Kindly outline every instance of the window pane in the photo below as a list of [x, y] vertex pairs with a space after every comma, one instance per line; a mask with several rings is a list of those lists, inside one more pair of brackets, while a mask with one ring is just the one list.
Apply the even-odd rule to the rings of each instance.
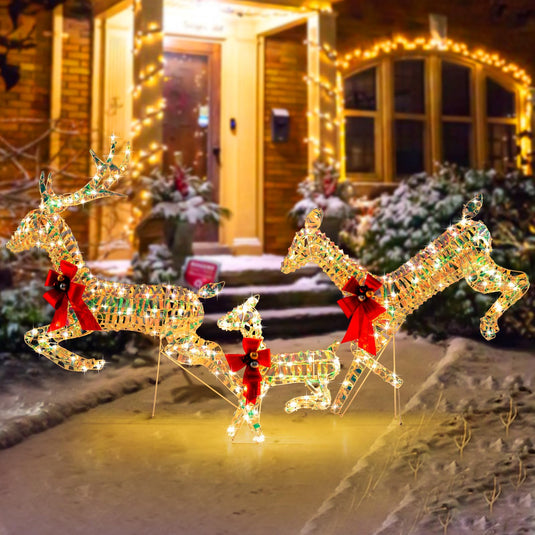
[[424, 125], [423, 121], [400, 120], [395, 120], [396, 174], [399, 176], [404, 175], [408, 175], [420, 172], [424, 170]]
[[470, 167], [470, 157], [471, 125], [467, 123], [443, 122], [443, 153], [445, 161], [456, 164], [465, 167]]
[[370, 173], [375, 171], [375, 152], [374, 119], [367, 117], [346, 117], [346, 171], [350, 173], [353, 172]]
[[346, 109], [369, 110], [376, 110], [376, 68], [374, 67], [356, 74], [344, 80], [344, 96]]
[[423, 60], [405, 60], [395, 62], [394, 67], [394, 108], [396, 112], [413, 113], [424, 113], [425, 104], [424, 99], [424, 64]]
[[470, 116], [470, 68], [456, 64], [447, 62], [442, 62], [442, 114], [452, 116]]
[[515, 117], [515, 96], [513, 92], [509, 91], [490, 78], [486, 78], [487, 100], [487, 116], [492, 117]]
[[488, 138], [489, 156], [489, 165], [493, 168], [500, 171], [505, 171], [515, 167], [516, 142], [514, 125], [500, 124], [489, 124], [488, 127], [489, 140]]

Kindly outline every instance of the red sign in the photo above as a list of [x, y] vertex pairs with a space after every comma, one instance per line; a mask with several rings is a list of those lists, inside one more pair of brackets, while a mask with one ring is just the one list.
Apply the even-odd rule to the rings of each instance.
[[184, 281], [191, 286], [197, 289], [208, 283], [217, 282], [219, 269], [219, 263], [214, 262], [203, 261], [189, 258], [186, 262], [184, 269]]

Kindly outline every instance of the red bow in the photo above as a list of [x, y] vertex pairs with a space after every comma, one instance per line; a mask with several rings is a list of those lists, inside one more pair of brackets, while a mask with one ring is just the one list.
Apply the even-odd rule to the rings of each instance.
[[225, 356], [232, 371], [237, 372], [245, 366], [246, 368], [243, 377], [244, 393], [247, 403], [255, 403], [257, 398], [260, 394], [260, 385], [262, 380], [262, 376], [259, 369], [260, 365], [266, 367], [271, 366], [271, 360], [270, 349], [266, 349], [258, 350], [262, 340], [254, 338], [244, 338], [242, 343], [245, 354], [226, 354]]
[[48, 331], [51, 332], [67, 325], [68, 309], [69, 301], [81, 327], [85, 330], [101, 330], [100, 326], [85, 303], [82, 298], [86, 286], [72, 281], [78, 270], [76, 266], [69, 262], [61, 260], [60, 265], [61, 275], [50, 269], [45, 284], [47, 286], [53, 286], [53, 289], [47, 291], [43, 294], [44, 299], [56, 309], [52, 322], [49, 327]]
[[359, 347], [365, 350], [372, 355], [376, 356], [376, 349], [374, 333], [372, 321], [381, 314], [387, 310], [371, 298], [376, 290], [383, 284], [368, 274], [365, 281], [364, 285], [360, 286], [354, 277], [350, 278], [343, 288], [343, 291], [354, 295], [345, 297], [337, 301], [347, 317], [351, 319], [342, 343], [354, 340], [358, 341]]

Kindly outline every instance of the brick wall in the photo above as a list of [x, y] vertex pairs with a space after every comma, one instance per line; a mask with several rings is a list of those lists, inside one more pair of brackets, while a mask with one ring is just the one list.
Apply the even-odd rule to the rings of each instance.
[[[293, 237], [295, 230], [287, 216], [289, 210], [300, 197], [297, 193], [297, 185], [307, 174], [307, 146], [303, 141], [307, 135], [307, 86], [302, 77], [306, 74], [306, 46], [302, 43], [306, 36], [305, 25], [265, 39], [265, 83], [264, 92], [265, 96], [264, 139], [264, 250], [269, 253], [285, 254]], [[290, 114], [290, 136], [288, 143], [275, 143], [271, 142], [270, 119], [272, 108], [286, 108]]]
[[[63, 41], [62, 78], [61, 91], [61, 120], [66, 124], [72, 124], [82, 133], [78, 137], [62, 136], [61, 142], [67, 144], [62, 151], [61, 160], [63, 164], [72, 161], [69, 167], [69, 171], [81, 176], [78, 180], [63, 178], [60, 184], [63, 191], [74, 191], [84, 185], [89, 177], [94, 173], [94, 166], [90, 165], [90, 158], [89, 153], [90, 141], [91, 73], [91, 24], [89, 19], [83, 19], [65, 18], [63, 31], [66, 36]], [[89, 241], [88, 224], [89, 205], [80, 208], [66, 218], [81, 247], [85, 249]]]
[[[20, 66], [20, 81], [7, 92], [1, 79], [0, 84], [0, 136], [15, 147], [20, 147], [36, 139], [48, 129], [51, 109], [52, 31], [52, 12], [40, 11], [34, 16], [20, 16], [20, 36], [27, 35], [29, 29], [35, 24], [34, 38], [35, 48], [9, 52], [8, 63]], [[69, 12], [71, 1], [67, 1], [65, 6], [61, 94], [61, 128], [78, 130], [82, 134], [75, 136], [60, 136], [60, 146], [66, 144], [56, 165], [64, 166], [69, 163], [67, 170], [81, 178], [64, 178], [55, 180], [54, 187], [57, 192], [71, 191], [78, 188], [86, 182], [90, 172], [88, 151], [90, 140], [89, 132], [91, 75], [90, 71], [91, 51], [91, 24], [89, 16], [73, 19]], [[88, 242], [87, 207], [75, 213], [68, 214], [67, 219], [81, 245]], [[0, 212], [0, 236], [9, 236], [24, 213], [13, 214]], [[20, 177], [20, 171], [11, 163], [0, 163], [0, 184], [10, 184], [14, 177]], [[12, 26], [6, 10], [0, 9], [0, 33], [4, 35], [11, 31]], [[50, 137], [45, 137], [39, 144], [40, 161], [48, 162]], [[36, 169], [31, 160], [24, 160], [23, 164], [31, 177], [35, 177]], [[38, 204], [38, 192], [36, 187], [33, 193]]]
[[[51, 18], [49, 13], [43, 13], [38, 17], [21, 17], [19, 29], [11, 37], [22, 39], [29, 33], [33, 25], [35, 25], [34, 35], [36, 47], [19, 50], [10, 49], [7, 59], [8, 64], [19, 66], [20, 79], [18, 83], [7, 92], [2, 78], [0, 80], [0, 137], [0, 149], [8, 149], [8, 145], [19, 148], [34, 140], [47, 129], [47, 124], [42, 122], [47, 120], [49, 107], [50, 63], [51, 38], [44, 37], [51, 29]], [[21, 174], [17, 167], [9, 160], [0, 163], [0, 184], [2, 188], [8, 187], [15, 177], [20, 178]], [[16, 213], [12, 216], [9, 211], [0, 212], [0, 236], [8, 236], [13, 231], [19, 220], [25, 213]], [[0, 9], [0, 34], [5, 35], [14, 30], [6, 9]], [[49, 145], [45, 141], [38, 144], [38, 149], [46, 160]], [[33, 178], [34, 174], [30, 161], [25, 164]], [[4, 53], [5, 49], [0, 47], [0, 52]], [[38, 191], [33, 193], [38, 198]]]

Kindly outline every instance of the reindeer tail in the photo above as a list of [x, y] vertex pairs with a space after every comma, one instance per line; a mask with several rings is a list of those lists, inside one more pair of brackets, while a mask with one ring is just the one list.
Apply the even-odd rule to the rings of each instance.
[[327, 351], [330, 351], [336, 354], [336, 352], [338, 349], [340, 345], [340, 343], [339, 341], [335, 341], [328, 347]]
[[198, 296], [203, 299], [211, 298], [219, 294], [223, 288], [225, 283], [223, 281], [218, 283], [209, 283], [201, 287], [198, 292]]
[[482, 206], [483, 202], [483, 197], [481, 193], [478, 193], [467, 203], [463, 206], [462, 217], [464, 219], [473, 219], [479, 212]]

